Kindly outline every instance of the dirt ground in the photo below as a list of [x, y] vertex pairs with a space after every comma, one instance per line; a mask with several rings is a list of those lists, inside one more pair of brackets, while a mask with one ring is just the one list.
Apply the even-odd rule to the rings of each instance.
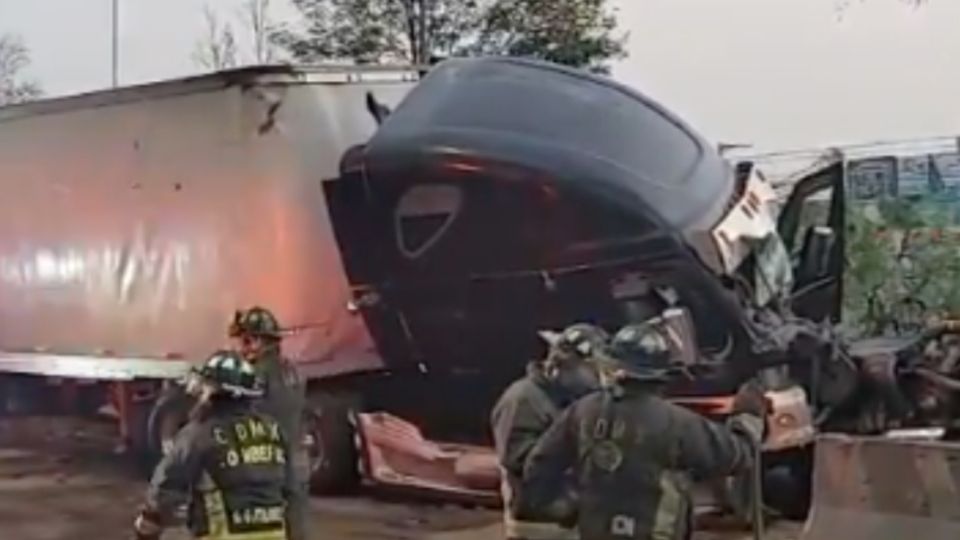
[[[144, 488], [144, 481], [137, 476], [125, 458], [112, 453], [113, 433], [110, 424], [59, 418], [10, 419], [0, 419], [0, 528], [3, 538], [19, 540], [118, 540], [131, 538], [130, 527]], [[381, 500], [372, 493], [350, 498], [314, 498], [313, 503], [313, 536], [325, 540], [481, 540], [502, 538], [496, 512], [451, 505], [406, 504]], [[781, 523], [768, 532], [767, 540], [795, 540], [798, 536], [799, 524]], [[751, 535], [743, 532], [705, 532], [697, 535], [697, 540], [747, 540]], [[168, 540], [185, 540], [189, 537], [182, 531], [170, 531], [163, 537]]]

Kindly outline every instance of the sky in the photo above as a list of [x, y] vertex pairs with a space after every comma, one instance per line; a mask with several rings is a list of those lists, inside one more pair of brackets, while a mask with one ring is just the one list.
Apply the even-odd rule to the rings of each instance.
[[[619, 12], [620, 29], [629, 33], [628, 57], [614, 65], [613, 77], [650, 95], [681, 116], [711, 140], [751, 144], [760, 150], [822, 146], [840, 143], [960, 134], [960, 73], [956, 61], [960, 54], [960, 1], [930, 0], [926, 8], [915, 10], [896, 0], [853, 0], [840, 17], [836, 5], [842, 0], [611, 0]], [[28, 75], [40, 82], [48, 95], [71, 94], [110, 86], [110, 0], [0, 0], [0, 33], [13, 32], [24, 38], [34, 57]], [[200, 72], [190, 56], [204, 30], [203, 7], [209, 4], [225, 17], [235, 17], [243, 0], [121, 0], [121, 84], [132, 84]], [[296, 15], [285, 0], [274, 0], [274, 20], [289, 20]]]

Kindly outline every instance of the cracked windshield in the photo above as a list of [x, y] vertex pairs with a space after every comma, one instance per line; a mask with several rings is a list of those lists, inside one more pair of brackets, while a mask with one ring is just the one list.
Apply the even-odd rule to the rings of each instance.
[[0, 537], [12, 540], [874, 540], [960, 538], [960, 150], [959, 1], [923, 0], [0, 0]]

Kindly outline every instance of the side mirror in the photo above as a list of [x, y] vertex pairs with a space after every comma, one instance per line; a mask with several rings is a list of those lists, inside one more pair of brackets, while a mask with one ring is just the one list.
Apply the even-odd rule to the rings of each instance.
[[830, 271], [830, 258], [836, 243], [836, 235], [832, 228], [823, 226], [816, 226], [809, 229], [806, 233], [797, 271], [797, 277], [804, 281], [812, 280], [826, 277]]

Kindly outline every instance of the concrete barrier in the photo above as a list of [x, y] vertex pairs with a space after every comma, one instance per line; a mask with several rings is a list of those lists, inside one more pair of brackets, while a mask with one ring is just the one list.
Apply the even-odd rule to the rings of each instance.
[[900, 440], [881, 437], [859, 437], [825, 433], [816, 438], [813, 505], [800, 540], [953, 540], [960, 539], [960, 443]]

